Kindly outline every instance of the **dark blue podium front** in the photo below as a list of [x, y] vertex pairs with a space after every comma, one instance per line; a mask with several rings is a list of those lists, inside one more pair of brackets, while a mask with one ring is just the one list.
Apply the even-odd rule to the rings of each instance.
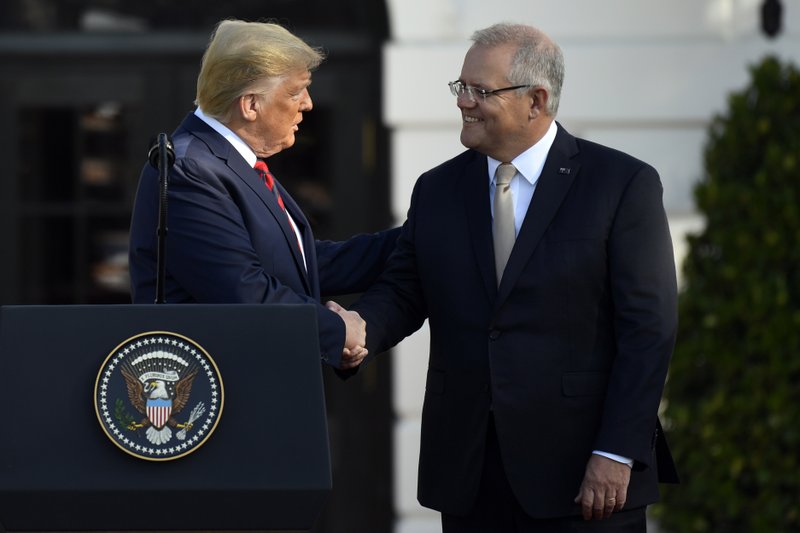
[[[0, 447], [0, 525], [8, 531], [300, 531], [311, 529], [331, 489], [330, 459], [315, 311], [312, 306], [280, 305], [121, 305], [117, 306], [7, 306], [0, 309], [0, 402], [4, 407]], [[124, 452], [107, 437], [97, 418], [93, 398], [98, 372], [107, 356], [124, 340], [149, 331], [172, 332], [196, 341], [213, 357], [224, 385], [224, 406], [213, 434], [191, 454], [169, 461], [147, 461]]]

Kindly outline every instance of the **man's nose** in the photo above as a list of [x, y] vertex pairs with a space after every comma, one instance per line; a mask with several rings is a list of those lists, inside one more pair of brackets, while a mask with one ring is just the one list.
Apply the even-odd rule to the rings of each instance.
[[458, 108], [472, 108], [476, 106], [476, 102], [468, 91], [464, 91], [463, 93], [457, 96], [456, 101]]
[[308, 89], [304, 89], [304, 94], [305, 92], [301, 108], [302, 111], [309, 111], [314, 108], [313, 107], [313, 102], [309, 92]]

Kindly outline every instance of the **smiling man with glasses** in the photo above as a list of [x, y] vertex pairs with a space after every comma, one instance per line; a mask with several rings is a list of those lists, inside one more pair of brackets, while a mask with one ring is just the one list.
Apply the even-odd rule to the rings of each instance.
[[657, 482], [678, 480], [656, 415], [675, 339], [677, 292], [671, 240], [662, 201], [662, 185], [654, 167], [621, 152], [573, 136], [555, 121], [565, 69], [561, 50], [546, 34], [527, 25], [498, 24], [475, 33], [458, 79], [449, 84], [462, 118], [461, 141], [467, 151], [423, 174], [416, 183], [401, 237], [381, 279], [353, 306], [367, 322], [367, 345], [372, 355], [388, 349], [428, 321], [431, 339], [421, 438], [418, 498], [423, 505], [441, 511], [444, 533], [620, 532], [646, 531], [645, 507], [658, 499]]

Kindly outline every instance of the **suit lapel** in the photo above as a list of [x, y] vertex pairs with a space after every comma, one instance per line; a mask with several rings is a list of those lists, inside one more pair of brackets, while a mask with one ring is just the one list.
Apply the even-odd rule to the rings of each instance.
[[[231, 144], [204, 122], [192, 113], [184, 120], [183, 127], [191, 132], [206, 144], [215, 156], [225, 161], [229, 168], [258, 196], [279, 226], [286, 240], [309, 295], [314, 295], [313, 287], [300, 251], [297, 245], [297, 239], [286, 215], [278, 204], [275, 194], [268, 189], [261, 179], [256, 170], [249, 166], [242, 156], [235, 150]], [[306, 236], [308, 224], [299, 208], [282, 187], [278, 187], [288, 210], [291, 203], [292, 218], [299, 224], [301, 233], [304, 237], [304, 246], [308, 257], [309, 251], [309, 245]]]
[[466, 219], [472, 241], [475, 260], [485, 287], [489, 301], [493, 301], [497, 291], [493, 257], [494, 257], [491, 229], [492, 228], [491, 213], [489, 202], [489, 192], [488, 169], [486, 157], [475, 152], [473, 157], [466, 167], [463, 181], [458, 188], [462, 193]]
[[508, 296], [560, 206], [569, 190], [580, 167], [580, 162], [574, 159], [578, 152], [575, 139], [559, 125], [558, 132], [548, 155], [526, 215], [510, 256], [499, 287], [496, 308], [500, 306]]
[[[297, 237], [286, 214], [277, 202], [277, 197], [274, 192], [270, 191], [253, 168], [249, 167], [242, 158], [230, 158], [228, 162], [229, 167], [251, 188], [264, 204], [280, 228], [293, 257], [297, 267], [303, 275], [304, 284], [311, 295], [311, 289], [306, 269], [297, 241]], [[279, 184], [278, 189], [287, 208], [299, 226], [301, 222], [305, 225], [305, 217], [298, 217], [299, 209], [285, 190]]]

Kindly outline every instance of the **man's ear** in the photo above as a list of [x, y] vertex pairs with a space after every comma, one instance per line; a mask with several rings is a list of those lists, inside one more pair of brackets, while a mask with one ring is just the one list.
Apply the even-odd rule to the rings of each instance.
[[537, 86], [530, 90], [531, 105], [530, 108], [530, 118], [535, 118], [542, 114], [547, 114], [547, 105], [549, 98], [549, 93], [545, 88]]
[[252, 122], [256, 120], [260, 106], [259, 96], [251, 93], [250, 94], [246, 94], [239, 97], [236, 102], [236, 112], [242, 119], [248, 122]]

